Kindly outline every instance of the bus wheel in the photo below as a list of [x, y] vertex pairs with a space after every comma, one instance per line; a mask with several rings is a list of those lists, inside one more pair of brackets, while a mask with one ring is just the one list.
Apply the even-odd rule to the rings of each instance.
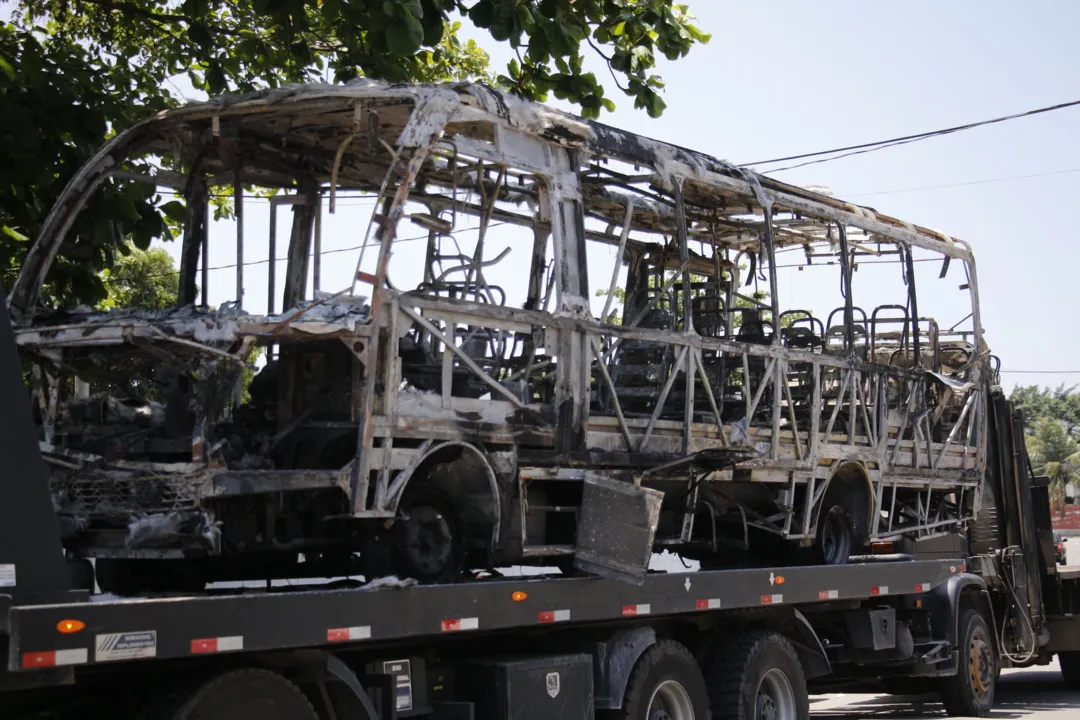
[[682, 644], [669, 640], [660, 640], [645, 651], [637, 661], [631, 674], [624, 697], [622, 710], [613, 715], [621, 720], [708, 720], [708, 698], [704, 679], [695, 659]]
[[993, 707], [994, 694], [998, 672], [998, 662], [993, 636], [981, 615], [973, 609], [966, 608], [961, 611], [959, 622], [959, 666], [955, 675], [943, 679], [940, 692], [947, 715], [954, 717], [987, 717]]
[[765, 631], [747, 632], [718, 648], [708, 666], [706, 674], [711, 706], [714, 720], [806, 720], [809, 716], [809, 701], [805, 677], [795, 649], [786, 638], [779, 634]]

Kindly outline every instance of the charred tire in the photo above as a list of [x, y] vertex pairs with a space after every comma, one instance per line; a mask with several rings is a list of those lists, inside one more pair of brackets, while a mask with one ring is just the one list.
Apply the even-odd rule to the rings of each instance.
[[[171, 720], [233, 720], [237, 718], [258, 718], [262, 720], [318, 720], [318, 715], [307, 697], [297, 686], [281, 675], [263, 669], [240, 669], [224, 672], [209, 680], [175, 700], [171, 708], [172, 712], [164, 716]], [[144, 712], [143, 718], [151, 720], [151, 716]], [[156, 720], [163, 715], [155, 715], [152, 720]]]
[[707, 667], [706, 676], [713, 720], [806, 720], [809, 716], [809, 701], [805, 676], [794, 647], [786, 638], [779, 634], [765, 631], [749, 631], [738, 636], [731, 642], [720, 646], [714, 653]]
[[854, 543], [854, 525], [846, 508], [838, 504], [825, 508], [818, 524], [818, 530], [815, 542], [815, 553], [819, 562], [828, 565], [839, 565], [846, 564], [851, 554]]
[[393, 564], [398, 574], [425, 583], [444, 583], [459, 580], [464, 572], [467, 547], [464, 522], [451, 500], [438, 493], [425, 489], [407, 496], [401, 503], [400, 516], [395, 522], [393, 530], [392, 554]]
[[1080, 651], [1066, 651], [1058, 653], [1058, 658], [1061, 671], [1066, 687], [1071, 690], [1080, 690]]
[[688, 650], [680, 643], [670, 640], [660, 640], [648, 648], [638, 659], [630, 676], [623, 699], [622, 709], [599, 716], [621, 720], [705, 720], [709, 717], [708, 710], [709, 705], [705, 682], [698, 664]]
[[998, 673], [998, 661], [993, 635], [982, 616], [973, 609], [963, 608], [959, 618], [959, 666], [955, 675], [941, 680], [940, 693], [947, 715], [954, 717], [987, 717], [992, 709]]

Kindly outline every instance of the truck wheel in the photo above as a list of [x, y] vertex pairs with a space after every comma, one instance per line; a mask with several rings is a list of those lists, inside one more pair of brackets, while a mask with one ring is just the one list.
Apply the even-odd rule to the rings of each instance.
[[171, 715], [167, 716], [169, 720], [233, 720], [237, 718], [258, 718], [262, 720], [318, 720], [318, 715], [305, 694], [295, 685], [279, 674], [262, 669], [242, 669], [225, 672], [207, 681], [184, 698]]
[[646, 650], [637, 661], [631, 674], [624, 696], [622, 709], [607, 717], [617, 718], [621, 720], [704, 720], [708, 718], [708, 697], [704, 679], [695, 659], [682, 644], [669, 640], [660, 640]]
[[1080, 651], [1066, 651], [1058, 653], [1058, 658], [1061, 671], [1066, 687], [1071, 690], [1080, 690]]
[[973, 609], [966, 608], [961, 611], [959, 622], [959, 650], [960, 664], [955, 675], [942, 680], [940, 693], [947, 715], [954, 717], [987, 717], [993, 707], [994, 692], [998, 675], [998, 662], [993, 636], [982, 616]]
[[738, 636], [732, 642], [721, 645], [713, 656], [706, 673], [710, 701], [714, 720], [807, 720], [809, 716], [809, 700], [805, 677], [795, 649], [786, 638], [779, 634], [765, 631], [751, 631]]

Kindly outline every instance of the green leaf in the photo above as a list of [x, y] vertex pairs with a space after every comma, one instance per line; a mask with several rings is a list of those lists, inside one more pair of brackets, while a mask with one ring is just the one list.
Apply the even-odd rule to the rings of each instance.
[[159, 209], [166, 217], [176, 222], [184, 222], [186, 215], [186, 206], [181, 200], [173, 200], [160, 206]]
[[490, 0], [481, 0], [469, 10], [469, 17], [477, 27], [485, 29], [490, 28], [494, 19], [494, 10]]
[[666, 104], [659, 95], [654, 93], [649, 99], [647, 111], [650, 117], [657, 118], [661, 116], [666, 108]]
[[188, 34], [191, 41], [205, 48], [211, 47], [213, 43], [212, 38], [206, 25], [199, 23], [195, 23], [188, 27]]
[[394, 54], [400, 56], [406, 56], [414, 54], [423, 45], [424, 35], [423, 28], [415, 18], [409, 16], [408, 20], [391, 24], [387, 27], [385, 36], [389, 50]]
[[4, 235], [18, 242], [28, 242], [30, 238], [7, 225], [4, 225], [0, 227], [0, 231]]
[[0, 55], [0, 72], [3, 72], [11, 81], [15, 81], [16, 77], [15, 70], [9, 61], [4, 57]]

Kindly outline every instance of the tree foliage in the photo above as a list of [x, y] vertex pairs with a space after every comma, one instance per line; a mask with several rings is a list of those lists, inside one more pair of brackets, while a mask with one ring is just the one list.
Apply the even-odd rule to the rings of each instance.
[[1050, 493], [1052, 506], [1060, 512], [1064, 511], [1067, 484], [1080, 482], [1080, 448], [1076, 439], [1068, 433], [1065, 423], [1050, 417], [1042, 417], [1032, 425], [1032, 434], [1027, 437], [1027, 446], [1033, 470], [1038, 475], [1050, 476]]
[[1056, 388], [1040, 387], [1035, 385], [1015, 387], [1010, 397], [1015, 406], [1023, 411], [1030, 432], [1035, 422], [1041, 418], [1054, 418], [1064, 423], [1067, 433], [1071, 436], [1077, 435], [1080, 430], [1080, 393], [1076, 393], [1076, 387], [1062, 384]]
[[176, 270], [173, 259], [164, 248], [153, 248], [142, 250], [128, 246], [125, 253], [113, 266], [103, 272], [103, 282], [107, 291], [107, 299], [101, 304], [103, 308], [125, 307], [160, 310], [176, 306], [179, 289], [179, 274]]
[[[166, 105], [152, 80], [140, 68], [123, 68], [94, 56], [81, 45], [58, 36], [0, 24], [0, 166], [0, 278], [9, 289], [24, 255], [62, 188], [103, 142], [110, 128], [129, 124], [144, 114]], [[45, 298], [61, 305], [82, 302], [95, 304], [106, 296], [99, 271], [113, 264], [127, 237], [143, 248], [165, 233], [164, 221], [152, 202], [153, 188], [139, 184], [107, 182], [91, 199], [85, 211], [78, 216], [52, 268]]]
[[[601, 81], [583, 67], [588, 52], [600, 55], [620, 89], [654, 117], [663, 112], [662, 81], [653, 72], [659, 56], [678, 59], [709, 37], [696, 27], [685, 6], [665, 0], [19, 0], [14, 3], [14, 22], [0, 26], [0, 199], [0, 276], [8, 287], [58, 193], [105, 138], [147, 114], [176, 104], [174, 78], [185, 75], [196, 88], [211, 94], [318, 80], [341, 83], [361, 75], [394, 81], [488, 80], [526, 98], [544, 101], [551, 95], [577, 104], [588, 117], [614, 107]], [[156, 238], [169, 238], [162, 210], [164, 202], [150, 187], [109, 181], [73, 227], [48, 278], [43, 299], [57, 305], [96, 304], [107, 298], [100, 272], [112, 266], [127, 240], [144, 249]], [[517, 56], [502, 73], [491, 73], [488, 56], [475, 42], [458, 37], [463, 21], [488, 31], [493, 42], [509, 44]]]

